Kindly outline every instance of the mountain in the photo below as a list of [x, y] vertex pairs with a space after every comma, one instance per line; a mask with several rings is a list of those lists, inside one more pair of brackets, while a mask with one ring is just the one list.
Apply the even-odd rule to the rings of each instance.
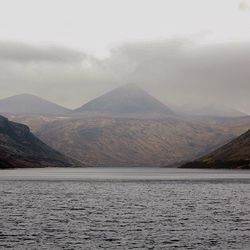
[[10, 97], [0, 100], [0, 112], [4, 113], [21, 114], [53, 114], [51, 115], [63, 114], [67, 113], [69, 110], [61, 106], [41, 98], [40, 97], [28, 94], [20, 94], [22, 95], [18, 95]]
[[89, 102], [85, 104], [81, 107], [74, 111], [78, 113], [85, 112], [100, 113], [115, 114], [150, 114], [148, 113], [154, 114], [158, 114], [173, 115], [173, 112], [164, 104], [159, 101], [137, 86], [136, 85], [128, 84], [115, 89]]
[[27, 167], [67, 167], [74, 166], [77, 162], [61, 154], [45, 144], [31, 133], [28, 127], [25, 125], [9, 121], [6, 117], [0, 116], [0, 168]]
[[97, 98], [65, 116], [33, 115], [14, 115], [8, 116], [16, 121], [25, 123], [30, 126], [35, 135], [51, 147], [68, 156], [79, 160], [88, 162], [94, 166], [118, 166], [122, 167], [137, 166], [146, 166], [150, 167], [163, 166], [172, 166], [193, 160], [214, 150], [237, 136], [250, 126], [250, 117], [230, 118], [206, 117], [183, 117], [176, 115], [166, 106], [143, 90], [136, 86], [132, 85], [125, 85]]
[[250, 129], [248, 131], [232, 141], [211, 153], [195, 161], [187, 163], [182, 166], [184, 168], [190, 168], [188, 167], [195, 168], [245, 168], [250, 169]]

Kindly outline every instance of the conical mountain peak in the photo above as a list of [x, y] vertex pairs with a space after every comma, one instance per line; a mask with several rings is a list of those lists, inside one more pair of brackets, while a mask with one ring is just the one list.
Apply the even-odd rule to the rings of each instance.
[[136, 114], [155, 113], [173, 114], [173, 112], [164, 104], [149, 94], [144, 90], [134, 84], [126, 84], [111, 91], [87, 103], [75, 111], [80, 112], [93, 112], [110, 113], [121, 114], [132, 113]]

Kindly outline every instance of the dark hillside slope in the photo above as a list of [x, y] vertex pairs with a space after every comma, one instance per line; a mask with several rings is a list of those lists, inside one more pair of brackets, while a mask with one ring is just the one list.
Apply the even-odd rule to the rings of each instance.
[[48, 146], [32, 134], [27, 126], [25, 125], [9, 121], [6, 117], [0, 116], [0, 168], [28, 167], [68, 167], [73, 166], [75, 162]]
[[181, 167], [186, 168], [241, 168], [250, 169], [250, 129], [248, 131], [232, 141], [213, 152], [195, 161], [186, 164]]

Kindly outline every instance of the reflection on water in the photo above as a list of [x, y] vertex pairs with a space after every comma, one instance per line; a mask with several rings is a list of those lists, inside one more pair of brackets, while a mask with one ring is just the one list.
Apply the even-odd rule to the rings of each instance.
[[0, 172], [0, 249], [10, 248], [15, 249], [226, 249], [249, 249], [250, 243], [250, 172], [219, 171], [214, 174], [210, 171], [169, 170], [159, 169], [154, 170], [146, 169], [123, 170], [111, 169], [84, 169], [65, 170], [55, 169], [45, 170], [9, 170]]

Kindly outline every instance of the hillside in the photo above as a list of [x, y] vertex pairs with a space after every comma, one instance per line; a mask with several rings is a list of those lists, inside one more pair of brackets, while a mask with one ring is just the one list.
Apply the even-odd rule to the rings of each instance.
[[18, 95], [10, 97], [0, 100], [0, 112], [4, 113], [19, 114], [53, 114], [51, 115], [63, 114], [67, 113], [69, 110], [57, 104], [48, 101], [40, 97], [28, 94], [20, 94], [22, 95]]
[[74, 166], [77, 162], [61, 154], [45, 144], [31, 133], [28, 127], [25, 125], [9, 121], [6, 117], [0, 116], [0, 168], [27, 167], [67, 167]]
[[250, 129], [248, 131], [232, 141], [213, 152], [195, 161], [186, 164], [181, 167], [185, 168], [190, 168], [188, 167], [195, 168], [246, 168], [250, 169]]
[[221, 130], [174, 118], [154, 119], [122, 118], [108, 117], [87, 117], [76, 119], [60, 120], [44, 124], [36, 132], [37, 136], [54, 148], [68, 155], [77, 159], [84, 160], [95, 166], [152, 166], [150, 167], [172, 165], [185, 160], [190, 160], [196, 158], [205, 153], [208, 152], [224, 143], [229, 141], [232, 137], [232, 133], [225, 133]]

